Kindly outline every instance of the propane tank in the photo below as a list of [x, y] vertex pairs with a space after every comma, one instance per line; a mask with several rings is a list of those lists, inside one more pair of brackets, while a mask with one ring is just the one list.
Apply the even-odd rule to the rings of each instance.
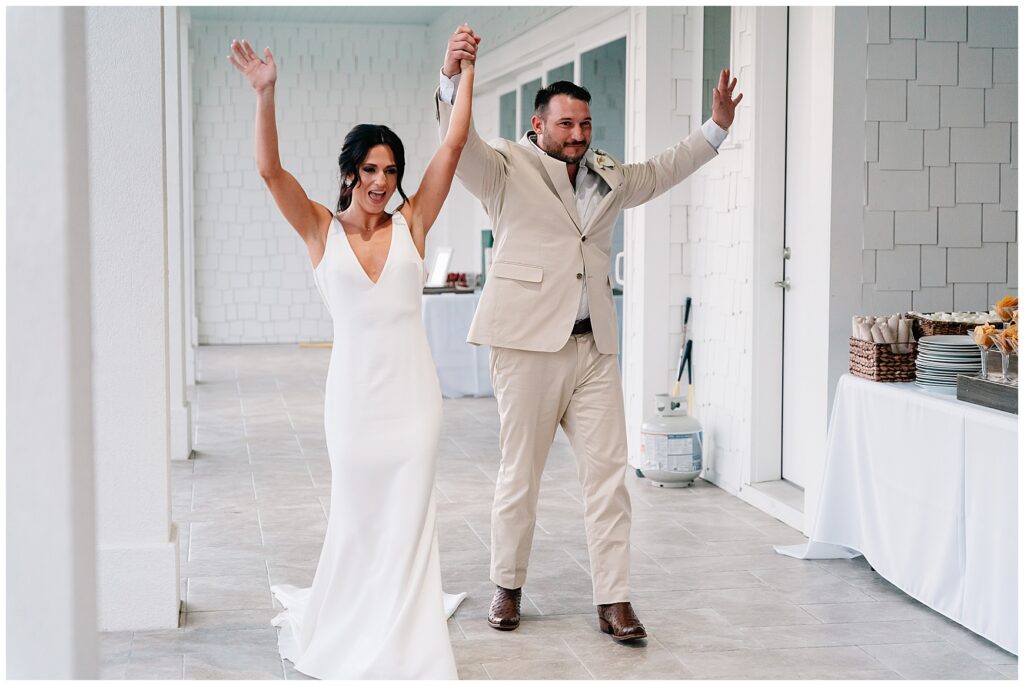
[[686, 410], [687, 397], [683, 396], [671, 396], [667, 394], [656, 394], [656, 414], [643, 423], [640, 450], [640, 469], [645, 477], [649, 478], [655, 487], [686, 487], [692, 485], [693, 481], [702, 472], [702, 426], [696, 419], [687, 415]]

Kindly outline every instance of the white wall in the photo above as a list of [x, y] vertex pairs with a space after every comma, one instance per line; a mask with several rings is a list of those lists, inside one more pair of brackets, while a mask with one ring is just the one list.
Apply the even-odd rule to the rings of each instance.
[[313, 199], [335, 210], [338, 190], [337, 157], [346, 132], [357, 123], [386, 123], [406, 144], [407, 167], [403, 187], [410, 195], [438, 143], [431, 99], [441, 58], [427, 60], [428, 29], [424, 26], [192, 21], [197, 299], [200, 343], [264, 343], [328, 340], [332, 337], [330, 318], [315, 290], [307, 248], [280, 214], [256, 171], [253, 150], [255, 97], [244, 78], [226, 60], [231, 39], [246, 38], [258, 52], [269, 45], [278, 62], [277, 113], [282, 162]]
[[[654, 395], [671, 391], [678, 354], [682, 317], [681, 310], [689, 285], [684, 272], [683, 244], [687, 241], [689, 200], [694, 176], [665, 194], [626, 213], [623, 366], [627, 435], [631, 462], [638, 464], [640, 425], [654, 410]], [[699, 112], [700, 104], [694, 88], [694, 69], [700, 69], [698, 31], [693, 8], [637, 7], [630, 10], [629, 58], [627, 92], [632, 96], [628, 103], [626, 141], [628, 163], [647, 159], [687, 136], [698, 123], [693, 117], [694, 109]]]
[[170, 448], [167, 246], [163, 92], [162, 8], [89, 8], [85, 10], [88, 119], [90, 241], [92, 261], [92, 347], [97, 517], [99, 624], [102, 630], [137, 630], [177, 627], [179, 605], [177, 533], [170, 516], [169, 452]]
[[82, 8], [21, 8], [7, 10], [7, 90], [8, 172], [7, 201], [7, 375], [7, 419], [6, 676], [11, 679], [97, 679], [96, 591], [90, 322], [89, 189], [86, 142], [84, 15]]
[[179, 7], [179, 37], [178, 56], [180, 60], [180, 99], [179, 108], [181, 115], [182, 194], [184, 273], [184, 313], [186, 355], [185, 360], [185, 380], [187, 385], [196, 385], [196, 356], [198, 344], [198, 318], [196, 304], [195, 235], [194, 208], [194, 138], [192, 76], [190, 40], [192, 20], [190, 9]]
[[[737, 110], [736, 119], [718, 156], [692, 177], [686, 232], [681, 238], [682, 262], [673, 278], [671, 313], [675, 322], [687, 293], [694, 299], [689, 333], [693, 340], [694, 382], [698, 417], [705, 428], [706, 477], [732, 493], [739, 489], [743, 467], [750, 453], [752, 376], [751, 363], [754, 353], [752, 321], [753, 286], [754, 198], [753, 174], [755, 154], [754, 121], [754, 22], [755, 8], [734, 7], [732, 14], [732, 69], [744, 98]], [[693, 9], [694, 41], [702, 45], [702, 7]], [[680, 338], [677, 325], [669, 343], [669, 354], [677, 354]], [[700, 116], [699, 89], [690, 101], [695, 122]], [[698, 89], [700, 85], [700, 59], [691, 68]]]
[[1017, 289], [1017, 7], [887, 7], [872, 7], [868, 14], [865, 132], [867, 190], [864, 210], [863, 305], [866, 312], [925, 311], [990, 309], [994, 302]]
[[182, 57], [181, 50], [183, 43], [187, 46], [187, 23], [183, 23], [179, 7], [166, 7], [163, 14], [165, 87], [164, 101], [165, 148], [167, 164], [166, 174], [168, 290], [168, 332], [169, 386], [171, 458], [178, 460], [188, 459], [192, 452], [192, 410], [187, 395], [189, 359], [195, 352], [188, 332], [191, 310], [186, 304], [187, 285], [192, 273], [185, 270], [189, 264], [185, 254], [191, 242], [186, 242], [186, 228], [189, 216], [186, 212], [186, 202], [190, 202], [190, 195], [185, 192], [185, 184], [192, 178], [184, 171], [192, 162], [183, 154], [187, 146], [183, 134], [190, 125], [190, 114], [182, 97], [182, 67], [188, 64]]

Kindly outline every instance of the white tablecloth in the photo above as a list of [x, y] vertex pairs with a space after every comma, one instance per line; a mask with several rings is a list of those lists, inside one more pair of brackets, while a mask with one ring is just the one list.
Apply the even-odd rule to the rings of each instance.
[[441, 385], [442, 395], [447, 398], [455, 398], [467, 396], [485, 397], [493, 395], [489, 372], [489, 347], [469, 345], [466, 340], [479, 297], [479, 291], [471, 294], [442, 293], [440, 294], [424, 294], [422, 312], [424, 325]]
[[826, 460], [817, 518], [808, 545], [775, 547], [780, 553], [807, 559], [864, 556], [874, 569], [902, 591], [1016, 655], [1017, 649], [1017, 416], [955, 400], [955, 396], [925, 391], [912, 384], [875, 383], [847, 375], [839, 383], [829, 429]]

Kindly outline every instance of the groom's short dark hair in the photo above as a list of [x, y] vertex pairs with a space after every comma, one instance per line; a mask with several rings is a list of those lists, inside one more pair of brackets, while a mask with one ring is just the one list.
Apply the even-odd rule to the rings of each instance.
[[572, 98], [584, 101], [589, 104], [591, 101], [591, 95], [587, 89], [568, 81], [557, 81], [538, 91], [535, 98], [535, 114], [542, 118], [552, 97], [556, 95], [566, 95]]

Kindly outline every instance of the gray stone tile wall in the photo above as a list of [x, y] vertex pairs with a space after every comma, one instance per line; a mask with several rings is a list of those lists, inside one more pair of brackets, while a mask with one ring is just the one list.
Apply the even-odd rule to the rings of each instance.
[[1017, 7], [928, 7], [871, 7], [868, 12], [865, 126], [865, 154], [867, 197], [864, 215], [863, 310], [880, 313], [912, 306], [915, 310], [986, 309], [1004, 295], [1017, 293]]

